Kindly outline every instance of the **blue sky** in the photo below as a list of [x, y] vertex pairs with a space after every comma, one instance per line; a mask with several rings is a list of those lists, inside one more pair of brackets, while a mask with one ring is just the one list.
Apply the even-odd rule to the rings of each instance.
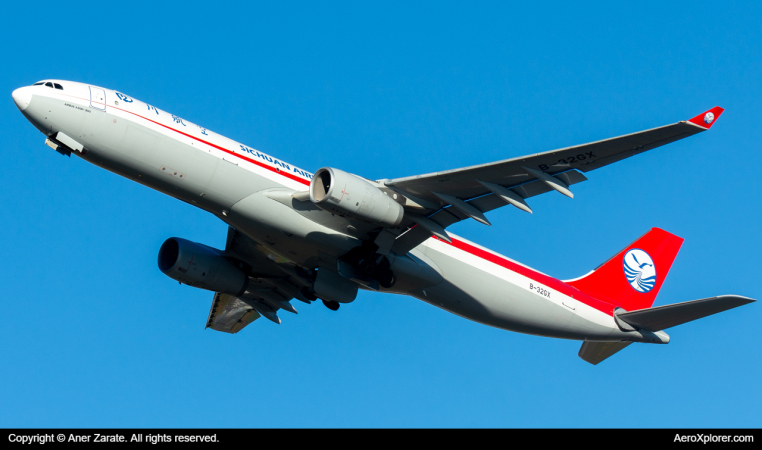
[[451, 231], [558, 278], [571, 278], [586, 273], [652, 227], [661, 227], [686, 239], [655, 304], [661, 305], [729, 293], [759, 298], [760, 208], [760, 106], [762, 99], [762, 6], [757, 2], [628, 3], [504, 2], [249, 3], [211, 7], [208, 2], [48, 3], [6, 5], [2, 41], [0, 130], [5, 141], [1, 171], [2, 322], [0, 326], [0, 427], [761, 427], [760, 305], [754, 304], [671, 329], [672, 343], [663, 346], [636, 344], [595, 367], [577, 358], [580, 343], [517, 334], [473, 323], [408, 297], [364, 293], [335, 314], [319, 304], [297, 304], [299, 316], [284, 314], [280, 327], [262, 319], [235, 336], [203, 329], [213, 294], [174, 283], [156, 268], [156, 255], [163, 240], [173, 235], [222, 248], [227, 226], [213, 216], [72, 157], [67, 159], [44, 146], [44, 137], [24, 119], [10, 99], [12, 89], [46, 78], [72, 79], [118, 90], [310, 171], [329, 165], [370, 178], [392, 178], [488, 162], [611, 137], [688, 119], [718, 104], [727, 110], [712, 130], [588, 174], [589, 181], [576, 186], [574, 200], [554, 193], [532, 199], [533, 216], [509, 207], [489, 213], [492, 228], [471, 221], [453, 225]]

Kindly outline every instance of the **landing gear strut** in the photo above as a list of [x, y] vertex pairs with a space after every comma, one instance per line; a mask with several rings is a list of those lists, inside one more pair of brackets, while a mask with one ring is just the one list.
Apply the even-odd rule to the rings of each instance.
[[380, 286], [384, 288], [391, 288], [395, 284], [396, 280], [396, 276], [390, 268], [390, 264], [387, 258], [382, 256], [374, 274], [373, 273], [374, 278], [378, 281]]
[[387, 289], [392, 287], [396, 281], [396, 277], [390, 267], [390, 262], [386, 257], [377, 253], [378, 247], [371, 242], [366, 242], [363, 246], [354, 248], [340, 259], [349, 263], [354, 268], [357, 278], [369, 280], [376, 280], [380, 286]]
[[317, 299], [317, 297], [312, 290], [308, 288], [305, 285], [300, 291], [301, 295], [308, 300], [313, 301]]

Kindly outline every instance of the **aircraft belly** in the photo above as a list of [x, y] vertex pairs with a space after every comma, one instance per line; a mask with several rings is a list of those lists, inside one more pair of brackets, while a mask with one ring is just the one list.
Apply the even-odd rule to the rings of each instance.
[[249, 195], [233, 205], [224, 221], [275, 253], [293, 262], [309, 267], [317, 267], [319, 260], [336, 265], [336, 259], [361, 243], [357, 238], [341, 233], [310, 220], [291, 208], [266, 196], [267, 190]]
[[612, 318], [598, 311], [586, 312], [596, 316], [594, 321], [572, 310], [492, 273], [470, 264], [463, 258], [456, 258], [427, 246], [420, 246], [425, 254], [434, 261], [443, 274], [445, 281], [438, 285], [414, 294], [417, 298], [471, 320], [499, 328], [529, 334], [571, 339], [618, 339], [626, 336], [616, 327]]
[[209, 180], [208, 187], [209, 195], [213, 196], [220, 204], [224, 204], [226, 209], [230, 209], [233, 205], [251, 194], [267, 189], [282, 186], [269, 179], [258, 175], [226, 160], [217, 158], [208, 154], [204, 156], [218, 160], [213, 175]]
[[396, 282], [391, 288], [385, 289], [381, 289], [385, 292], [416, 296], [415, 292], [421, 292], [443, 282], [444, 278], [441, 271], [435, 262], [418, 249], [413, 249], [406, 255], [393, 257], [391, 267], [397, 278]]

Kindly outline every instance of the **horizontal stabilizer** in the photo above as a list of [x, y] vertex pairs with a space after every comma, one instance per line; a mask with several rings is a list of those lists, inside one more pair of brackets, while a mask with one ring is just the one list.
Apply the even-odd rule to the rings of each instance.
[[617, 314], [617, 318], [639, 329], [650, 331], [659, 331], [721, 312], [756, 301], [746, 297], [730, 295], [721, 296], [656, 307]]
[[633, 342], [604, 342], [584, 341], [579, 352], [579, 357], [589, 363], [596, 365], [631, 344]]

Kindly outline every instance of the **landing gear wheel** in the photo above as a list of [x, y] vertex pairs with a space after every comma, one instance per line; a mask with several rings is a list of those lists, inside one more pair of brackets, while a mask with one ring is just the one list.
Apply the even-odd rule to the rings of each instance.
[[394, 285], [396, 281], [396, 277], [393, 272], [387, 268], [379, 267], [378, 273], [376, 278], [382, 288], [390, 288]]
[[334, 301], [330, 301], [322, 300], [323, 304], [329, 309], [333, 311], [337, 311], [339, 309], [340, 305], [338, 302]]
[[313, 292], [309, 289], [307, 287], [303, 287], [300, 291], [301, 295], [308, 300], [313, 301], [315, 301], [317, 298]]
[[366, 275], [371, 276], [376, 272], [377, 268], [377, 266], [373, 260], [367, 259], [369, 260], [364, 260], [360, 262], [359, 267], [360, 267], [360, 271]]
[[387, 284], [382, 284], [382, 288], [383, 287], [387, 289], [390, 288], [394, 286], [397, 280], [396, 276], [393, 272], [391, 278]]

